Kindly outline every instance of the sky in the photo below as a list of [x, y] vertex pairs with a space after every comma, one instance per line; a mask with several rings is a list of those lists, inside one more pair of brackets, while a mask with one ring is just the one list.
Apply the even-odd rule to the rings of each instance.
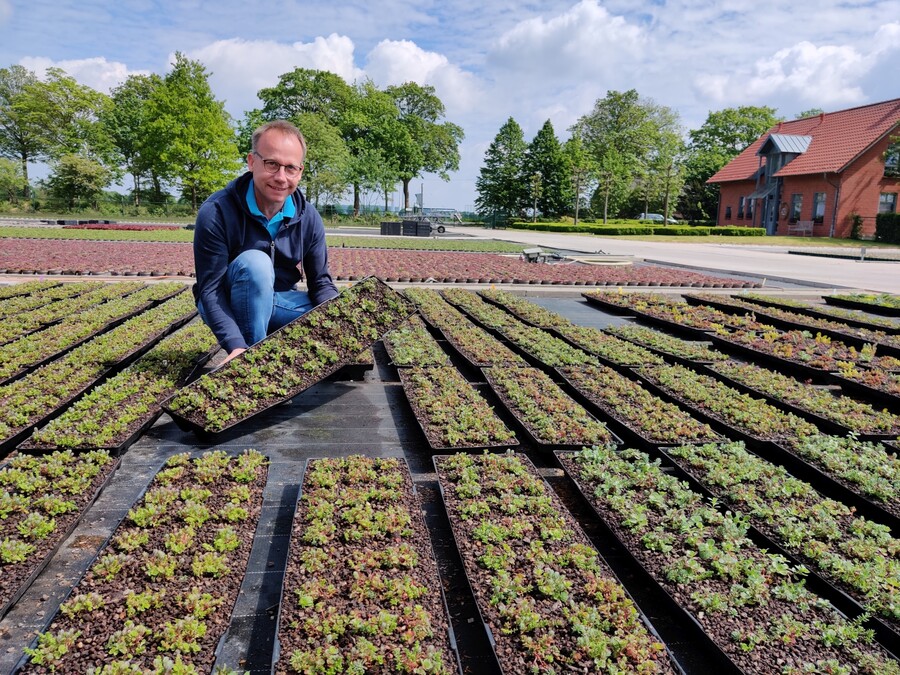
[[[475, 184], [486, 150], [505, 121], [512, 116], [521, 126], [528, 143], [549, 118], [561, 142], [567, 140], [569, 127], [611, 91], [636, 90], [642, 96], [678, 111], [685, 131], [699, 127], [711, 111], [744, 105], [769, 106], [787, 120], [812, 107], [833, 111], [900, 97], [900, 0], [755, 0], [544, 0], [360, 0], [323, 2], [284, 0], [274, 3], [250, 3], [233, 0], [81, 0], [75, 4], [48, 0], [0, 0], [0, 68], [20, 63], [40, 76], [48, 66], [58, 66], [83, 84], [107, 92], [131, 73], [167, 73], [176, 51], [205, 64], [214, 93], [236, 120], [260, 104], [256, 91], [277, 84], [279, 76], [298, 67], [328, 70], [351, 82], [369, 78], [380, 87], [411, 81], [432, 85], [446, 106], [447, 119], [464, 128], [460, 168], [447, 182], [428, 174], [412, 182], [413, 192], [423, 191], [425, 207], [474, 210]], [[390, 198], [399, 206], [399, 190]]]

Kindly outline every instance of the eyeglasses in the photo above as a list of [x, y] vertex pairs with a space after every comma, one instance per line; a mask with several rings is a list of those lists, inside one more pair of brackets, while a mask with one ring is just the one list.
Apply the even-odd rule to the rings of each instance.
[[278, 173], [279, 169], [283, 168], [286, 176], [292, 178], [299, 176], [303, 169], [302, 165], [299, 166], [291, 164], [280, 164], [279, 162], [269, 159], [263, 158], [257, 151], [252, 151], [253, 154], [260, 158], [267, 172], [271, 174], [275, 174]]

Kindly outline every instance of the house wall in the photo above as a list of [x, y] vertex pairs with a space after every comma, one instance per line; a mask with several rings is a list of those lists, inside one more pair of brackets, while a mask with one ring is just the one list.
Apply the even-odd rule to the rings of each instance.
[[[746, 197], [755, 191], [755, 181], [736, 181], [721, 184], [720, 189], [719, 211], [717, 219], [717, 226], [753, 226], [754, 222], [748, 216], [746, 208], [743, 218], [738, 218], [741, 196]], [[755, 225], [761, 225], [757, 215]], [[726, 216], [730, 209], [730, 217]]]
[[890, 143], [890, 138], [885, 138], [862, 155], [843, 172], [841, 183], [841, 193], [835, 232], [835, 237], [850, 237], [852, 225], [851, 214], [856, 213], [863, 217], [862, 235], [870, 237], [874, 235], [876, 218], [880, 194], [889, 192], [900, 193], [900, 178], [884, 176], [883, 155]]
[[[813, 197], [816, 192], [825, 192], [825, 210], [823, 222], [814, 224], [813, 236], [829, 236], [834, 221], [834, 237], [839, 238], [849, 238], [852, 228], [851, 215], [855, 213], [863, 217], [862, 236], [873, 237], [875, 230], [875, 219], [878, 211], [879, 195], [884, 192], [900, 192], [900, 178], [884, 176], [883, 154], [890, 143], [890, 138], [885, 138], [862, 155], [841, 174], [816, 174], [801, 176], [788, 176], [783, 178], [780, 193], [779, 214], [776, 235], [787, 235], [792, 194], [803, 194], [800, 220], [813, 220]], [[762, 226], [761, 215], [762, 200], [757, 200], [754, 219], [738, 217], [740, 197], [750, 195], [755, 190], [755, 181], [747, 180], [720, 184], [720, 199], [717, 226]], [[838, 184], [840, 188], [838, 208], [835, 215], [835, 197]], [[786, 210], [787, 217], [781, 217], [782, 207]], [[729, 219], [727, 207], [731, 207]]]
[[[825, 209], [822, 223], [813, 223], [813, 236], [829, 236], [834, 216], [835, 197], [838, 180], [835, 174], [822, 175], [822, 174], [806, 176], [790, 176], [784, 178], [779, 209], [779, 213], [787, 212], [788, 217], [779, 219], [776, 235], [787, 235], [793, 194], [802, 194], [802, 208], [799, 220], [804, 221], [814, 221], [814, 194], [820, 192], [825, 192]], [[835, 229], [835, 236], [840, 236]]]

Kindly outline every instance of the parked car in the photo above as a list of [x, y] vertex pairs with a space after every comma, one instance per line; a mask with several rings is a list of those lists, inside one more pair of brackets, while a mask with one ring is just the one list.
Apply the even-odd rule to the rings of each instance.
[[646, 220], [662, 222], [664, 221], [669, 224], [676, 224], [680, 222], [673, 218], [664, 218], [663, 214], [653, 213], [640, 213], [637, 218], [639, 220]]

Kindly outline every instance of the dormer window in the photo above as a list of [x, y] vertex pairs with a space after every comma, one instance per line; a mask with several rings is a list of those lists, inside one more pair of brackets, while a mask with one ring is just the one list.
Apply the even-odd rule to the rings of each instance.
[[887, 149], [885, 156], [885, 161], [884, 176], [895, 177], [900, 175], [900, 143], [895, 143]]

